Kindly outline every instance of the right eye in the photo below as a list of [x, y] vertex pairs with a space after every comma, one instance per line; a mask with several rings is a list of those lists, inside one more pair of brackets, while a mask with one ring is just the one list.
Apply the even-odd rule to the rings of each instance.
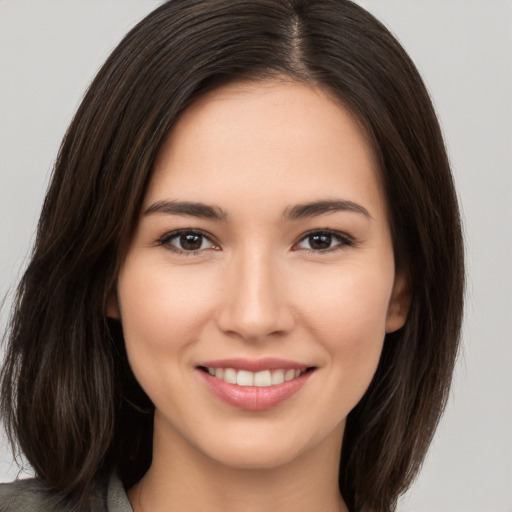
[[158, 240], [158, 244], [163, 246], [179, 254], [188, 255], [194, 255], [204, 250], [211, 249], [215, 249], [219, 248], [202, 232], [193, 230], [180, 230], [168, 233]]

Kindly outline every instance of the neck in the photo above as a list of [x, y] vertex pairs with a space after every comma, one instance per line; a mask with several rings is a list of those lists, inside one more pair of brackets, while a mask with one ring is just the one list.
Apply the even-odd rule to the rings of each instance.
[[[190, 445], [174, 443], [155, 421], [154, 452], [152, 465], [142, 480], [127, 492], [134, 512], [155, 512], [177, 510], [184, 512], [218, 512], [228, 510], [240, 512], [254, 512], [263, 510], [305, 512], [348, 512], [339, 492], [338, 481], [340, 450], [333, 452], [332, 441], [301, 455], [286, 463], [267, 468], [240, 468], [228, 466], [207, 456]], [[341, 441], [342, 433], [338, 430], [331, 434]]]

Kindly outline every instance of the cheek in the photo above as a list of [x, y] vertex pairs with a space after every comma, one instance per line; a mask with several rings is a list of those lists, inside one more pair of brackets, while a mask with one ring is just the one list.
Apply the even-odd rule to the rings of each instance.
[[299, 293], [303, 298], [304, 323], [318, 341], [323, 345], [333, 364], [339, 364], [344, 372], [359, 372], [373, 375], [379, 360], [385, 335], [387, 311], [392, 285], [393, 269], [375, 267], [373, 272], [370, 266], [350, 265], [337, 272], [317, 273], [314, 280], [304, 282]]
[[360, 326], [385, 332], [386, 314], [393, 285], [394, 271], [392, 265], [382, 265], [376, 266], [356, 264], [348, 264], [338, 269], [328, 268], [302, 275], [301, 279], [296, 281], [302, 284], [296, 291], [310, 316], [325, 319], [324, 328], [340, 326], [342, 331], [349, 333], [351, 329]]
[[119, 278], [118, 291], [123, 329], [128, 353], [136, 360], [153, 358], [170, 351], [178, 354], [199, 336], [208, 310], [212, 303], [210, 289], [205, 284], [200, 272], [195, 271], [191, 268], [184, 272], [178, 272], [159, 262], [139, 262], [135, 260], [126, 262], [122, 273]]

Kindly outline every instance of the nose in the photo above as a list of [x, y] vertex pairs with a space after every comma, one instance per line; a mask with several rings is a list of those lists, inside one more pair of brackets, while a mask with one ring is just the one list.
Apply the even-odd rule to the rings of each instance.
[[237, 336], [247, 341], [260, 341], [272, 336], [284, 335], [292, 329], [295, 321], [287, 290], [283, 269], [271, 256], [253, 252], [253, 254], [236, 256], [229, 268], [224, 290], [224, 299], [217, 316], [219, 328], [225, 333]]

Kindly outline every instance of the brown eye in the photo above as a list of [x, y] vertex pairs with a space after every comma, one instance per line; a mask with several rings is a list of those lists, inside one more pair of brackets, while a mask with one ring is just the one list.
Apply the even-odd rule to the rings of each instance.
[[182, 254], [194, 254], [200, 251], [208, 249], [216, 248], [215, 244], [204, 234], [196, 231], [187, 230], [185, 231], [181, 231], [169, 233], [162, 237], [158, 242], [161, 245], [175, 252]]
[[296, 247], [300, 249], [306, 249], [312, 252], [325, 252], [343, 248], [344, 247], [353, 245], [353, 241], [351, 238], [344, 234], [331, 231], [315, 231], [307, 234], [300, 240]]
[[179, 244], [183, 250], [190, 251], [195, 251], [200, 250], [203, 242], [203, 236], [196, 234], [182, 234], [179, 238]]
[[332, 240], [332, 236], [329, 234], [316, 234], [308, 236], [308, 242], [311, 249], [316, 250], [323, 250], [327, 249], [331, 246]]

